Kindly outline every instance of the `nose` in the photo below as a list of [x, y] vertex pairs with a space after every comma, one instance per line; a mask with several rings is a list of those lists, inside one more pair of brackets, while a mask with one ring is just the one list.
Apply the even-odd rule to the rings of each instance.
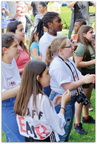
[[22, 49], [20, 45], [18, 45], [18, 50], [20, 51]]

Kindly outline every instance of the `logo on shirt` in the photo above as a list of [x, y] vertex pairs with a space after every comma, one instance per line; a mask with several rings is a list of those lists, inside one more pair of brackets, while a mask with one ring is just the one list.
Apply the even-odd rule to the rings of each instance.
[[30, 117], [26, 118], [28, 117], [17, 116], [17, 122], [19, 127], [19, 131], [21, 135], [28, 137], [31, 137], [35, 139], [42, 139], [40, 140], [47, 138], [51, 133], [52, 132], [48, 130], [46, 126], [34, 120], [33, 122], [33, 118]]

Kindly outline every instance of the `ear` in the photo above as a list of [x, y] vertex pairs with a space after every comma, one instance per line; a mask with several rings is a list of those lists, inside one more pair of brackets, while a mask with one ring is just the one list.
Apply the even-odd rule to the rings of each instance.
[[7, 54], [8, 52], [8, 48], [4, 47], [2, 48], [3, 52], [3, 53]]
[[58, 52], [62, 54], [63, 50], [64, 49], [59, 49]]
[[81, 36], [86, 37], [86, 34], [84, 33], [81, 34], [83, 35]]
[[52, 22], [48, 22], [48, 27], [52, 27]]
[[40, 76], [38, 74], [36, 78], [37, 80], [38, 82], [40, 80]]

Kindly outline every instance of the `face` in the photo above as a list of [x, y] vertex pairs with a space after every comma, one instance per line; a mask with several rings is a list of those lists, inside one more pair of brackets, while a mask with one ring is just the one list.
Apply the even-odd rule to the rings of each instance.
[[43, 88], [49, 85], [50, 83], [50, 77], [49, 73], [48, 68], [46, 68], [42, 75], [42, 77], [39, 77], [39, 81], [42, 86], [42, 88]]
[[46, 7], [45, 7], [40, 4], [39, 3], [38, 8], [39, 13], [43, 13], [46, 9]]
[[18, 39], [18, 41], [23, 41], [25, 38], [25, 34], [24, 29], [22, 24], [19, 24], [17, 27], [16, 31], [15, 32], [16, 35]]
[[94, 33], [92, 28], [86, 33], [87, 34], [83, 33], [83, 37], [84, 37], [89, 40], [87, 41], [91, 41], [90, 42], [94, 40]]
[[13, 58], [19, 55], [21, 48], [19, 45], [19, 43], [17, 39], [15, 39], [11, 46], [8, 48], [6, 48], [6, 53], [9, 58]]
[[66, 41], [66, 44], [62, 50], [61, 48], [61, 52], [60, 55], [61, 53], [60, 57], [61, 55], [63, 59], [66, 60], [70, 57], [73, 56], [74, 49], [74, 45], [68, 38]]
[[78, 33], [79, 29], [81, 26], [79, 22], [75, 22], [74, 27], [75, 34], [76, 33]]
[[59, 17], [55, 17], [53, 20], [52, 24], [53, 30], [55, 33], [59, 31], [62, 31], [62, 25], [63, 25], [61, 21], [61, 18]]

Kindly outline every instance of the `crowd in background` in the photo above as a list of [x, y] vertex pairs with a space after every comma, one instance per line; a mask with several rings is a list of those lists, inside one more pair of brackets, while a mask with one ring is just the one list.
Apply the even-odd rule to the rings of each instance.
[[[48, 142], [68, 142], [69, 140], [72, 127], [75, 115], [74, 128], [76, 132], [82, 135], [88, 134], [83, 127], [82, 123], [86, 123], [95, 124], [95, 119], [89, 115], [89, 110], [93, 110], [91, 102], [91, 97], [92, 91], [95, 87], [95, 39], [96, 35], [93, 27], [89, 25], [89, 6], [95, 6], [95, 3], [89, 1], [85, 2], [79, 1], [62, 2], [52, 1], [16, 1], [15, 4], [14, 14], [11, 14], [10, 3], [11, 2], [3, 1], [1, 3], [2, 16], [1, 20], [2, 20], [1, 28], [2, 26], [2, 129], [6, 135], [6, 142], [39, 142], [43, 141]], [[62, 35], [62, 21], [60, 17], [60, 6], [66, 6], [72, 10], [71, 22], [69, 30], [68, 36]]]

